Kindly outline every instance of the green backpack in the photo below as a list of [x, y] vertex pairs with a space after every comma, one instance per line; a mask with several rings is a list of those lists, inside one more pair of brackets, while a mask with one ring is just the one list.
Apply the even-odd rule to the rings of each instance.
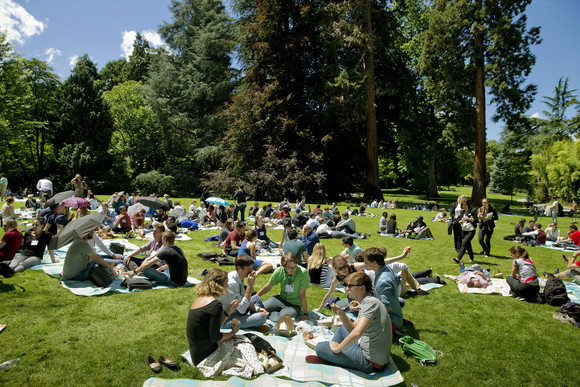
[[430, 364], [435, 364], [437, 360], [437, 356], [443, 355], [442, 352], [433, 350], [429, 345], [424, 342], [415, 339], [410, 336], [405, 336], [398, 339], [402, 350], [405, 355], [418, 359], [423, 366]]

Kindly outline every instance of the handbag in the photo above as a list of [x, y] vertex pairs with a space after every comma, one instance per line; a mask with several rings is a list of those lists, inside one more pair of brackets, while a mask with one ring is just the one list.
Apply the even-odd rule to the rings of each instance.
[[130, 291], [134, 289], [151, 289], [153, 285], [151, 281], [147, 278], [140, 277], [136, 277], [134, 278], [125, 278], [125, 279], [121, 284], [121, 286], [125, 287]]
[[109, 248], [113, 254], [117, 254], [122, 255], [125, 251], [125, 247], [123, 244], [116, 242], [112, 242], [114, 243], [111, 243]]
[[95, 266], [88, 271], [89, 278], [96, 286], [104, 288], [109, 286], [113, 280], [110, 269], [103, 266]]

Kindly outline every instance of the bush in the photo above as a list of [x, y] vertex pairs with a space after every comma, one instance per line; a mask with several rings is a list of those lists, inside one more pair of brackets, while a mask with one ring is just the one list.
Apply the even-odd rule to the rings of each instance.
[[140, 190], [143, 195], [148, 195], [152, 193], [167, 193], [171, 195], [173, 192], [173, 188], [175, 184], [175, 178], [170, 175], [166, 175], [162, 174], [157, 171], [151, 171], [151, 172], [139, 174], [135, 179], [134, 184], [136, 188]]

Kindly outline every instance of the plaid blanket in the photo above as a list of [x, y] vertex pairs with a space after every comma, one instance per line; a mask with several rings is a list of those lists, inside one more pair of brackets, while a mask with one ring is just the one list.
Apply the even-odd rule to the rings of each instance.
[[[309, 364], [305, 362], [305, 356], [315, 354], [315, 351], [307, 346], [304, 342], [302, 335], [298, 335], [290, 339], [278, 336], [263, 336], [276, 349], [278, 356], [282, 358], [285, 366], [281, 369], [271, 374], [279, 378], [288, 378], [293, 381], [304, 382], [318, 382], [333, 385], [364, 386], [390, 386], [398, 384], [404, 381], [402, 376], [391, 358], [387, 367], [382, 372], [366, 374], [359, 371], [333, 366], [318, 364]], [[244, 386], [262, 386], [261, 382], [255, 382], [260, 379], [245, 382]], [[188, 351], [182, 355], [189, 364], [192, 364]], [[282, 380], [276, 380], [277, 387]]]

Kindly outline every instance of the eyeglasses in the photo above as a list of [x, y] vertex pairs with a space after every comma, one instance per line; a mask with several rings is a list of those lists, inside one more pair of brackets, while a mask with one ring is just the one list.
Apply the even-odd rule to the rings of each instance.
[[347, 288], [351, 288], [360, 286], [364, 286], [363, 285], [353, 284], [346, 284], [345, 288], [346, 287]]

